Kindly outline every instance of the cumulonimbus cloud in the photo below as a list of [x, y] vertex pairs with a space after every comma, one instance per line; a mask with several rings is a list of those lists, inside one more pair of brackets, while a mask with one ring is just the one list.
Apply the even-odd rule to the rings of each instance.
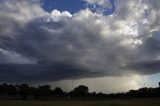
[[[40, 4], [36, 2], [23, 0], [21, 1], [4, 0], [0, 5], [0, 56], [0, 79], [3, 81], [17, 81], [20, 79], [24, 81], [32, 81], [57, 80], [75, 78], [77, 78], [107, 76], [138, 74], [153, 74], [159, 72], [159, 67], [156, 66], [159, 62], [160, 26], [159, 28], [160, 21], [159, 8], [156, 1], [140, 0], [126, 0], [128, 1], [117, 0], [115, 13], [106, 16], [100, 13], [93, 12], [88, 8], [80, 11], [74, 14], [71, 14], [67, 11], [61, 12], [57, 10], [54, 10], [50, 13], [44, 11]], [[146, 69], [146, 66], [151, 66], [150, 68]]]

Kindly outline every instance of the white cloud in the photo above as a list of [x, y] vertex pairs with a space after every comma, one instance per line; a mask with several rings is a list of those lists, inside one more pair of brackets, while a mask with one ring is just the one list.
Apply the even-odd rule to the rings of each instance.
[[72, 17], [72, 13], [71, 15], [68, 11], [63, 11], [61, 12], [57, 10], [53, 10], [50, 15], [52, 20], [56, 22], [60, 21], [62, 17], [63, 18], [71, 18]]
[[[7, 18], [11, 18], [16, 20], [19, 21], [24, 22], [28, 22], [36, 18], [46, 15], [44, 10], [41, 8], [39, 3], [35, 2], [33, 2], [34, 0], [30, 1], [32, 0], [27, 1], [25, 0], [16, 1], [18, 0], [4, 0], [2, 1], [1, 2], [0, 7], [2, 10], [1, 9], [0, 14], [1, 18], [3, 16], [7, 16]], [[38, 0], [35, 0], [36, 1]]]

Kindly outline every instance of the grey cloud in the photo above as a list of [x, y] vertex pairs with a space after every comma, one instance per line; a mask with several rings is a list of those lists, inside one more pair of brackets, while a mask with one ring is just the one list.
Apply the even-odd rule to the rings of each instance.
[[143, 75], [144, 73], [150, 75], [148, 74], [153, 74], [153, 71], [155, 73], [159, 73], [160, 65], [159, 67], [160, 61], [160, 60], [152, 60], [148, 61], [144, 61], [135, 63], [131, 63], [129, 66], [129, 63], [127, 67], [124, 68], [127, 68], [136, 73]]
[[0, 72], [0, 80], [4, 82], [28, 82], [32, 83], [33, 81], [35, 82], [52, 81], [60, 80], [65, 79], [77, 79], [87, 77], [87, 78], [90, 77], [104, 76], [102, 72], [92, 72], [82, 67], [77, 66], [68, 64], [66, 63], [52, 63], [47, 64], [35, 64], [37, 65], [29, 64], [0, 64], [0, 70], [4, 70]]

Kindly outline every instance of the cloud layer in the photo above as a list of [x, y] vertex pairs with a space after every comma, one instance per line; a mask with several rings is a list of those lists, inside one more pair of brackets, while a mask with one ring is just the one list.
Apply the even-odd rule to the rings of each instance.
[[[15, 0], [3, 0], [0, 5], [0, 71], [0, 80], [3, 81], [42, 81], [55, 80], [90, 77], [111, 76], [117, 76], [135, 74], [150, 74], [159, 73], [160, 66], [158, 66], [160, 57], [159, 55], [160, 47], [160, 10], [159, 8], [160, 2], [153, 0], [129, 0], [125, 1], [119, 0], [116, 1], [116, 9], [114, 13], [106, 16], [101, 13], [93, 12], [88, 8], [81, 10], [75, 14], [71, 14], [67, 11], [61, 12], [57, 10], [54, 10], [50, 13], [43, 10], [40, 3], [33, 0], [28, 1], [24, 0], [19, 1]], [[85, 0], [91, 4], [97, 3], [107, 5], [104, 0], [99, 1]]]

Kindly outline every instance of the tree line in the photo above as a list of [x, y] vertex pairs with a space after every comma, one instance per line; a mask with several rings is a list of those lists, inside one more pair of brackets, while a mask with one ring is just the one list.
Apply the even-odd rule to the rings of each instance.
[[89, 88], [88, 87], [84, 85], [80, 85], [69, 92], [65, 92], [59, 87], [54, 88], [56, 89], [52, 89], [50, 85], [43, 85], [36, 87], [30, 86], [27, 84], [16, 85], [4, 83], [2, 84], [0, 84], [0, 99], [14, 99], [31, 100], [43, 100], [56, 99], [60, 100], [61, 99], [98, 99], [117, 98], [160, 98], [160, 87], [158, 88], [141, 88], [137, 90], [131, 90], [127, 92], [124, 92], [112, 94], [99, 93], [93, 92], [89, 92]]

